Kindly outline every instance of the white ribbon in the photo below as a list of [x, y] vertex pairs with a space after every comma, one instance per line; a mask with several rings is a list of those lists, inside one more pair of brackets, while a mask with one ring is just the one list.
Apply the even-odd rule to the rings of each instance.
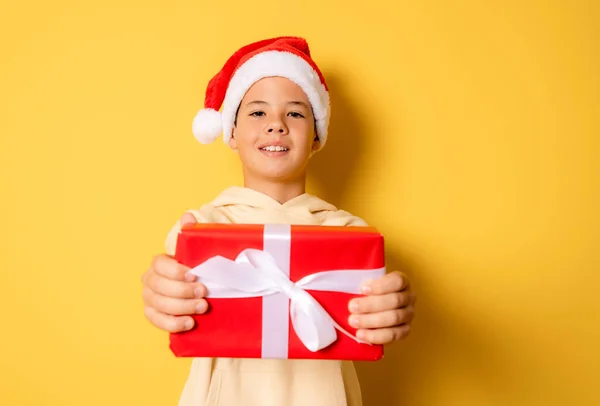
[[[305, 289], [323, 291], [332, 291], [359, 294], [361, 284], [368, 280], [377, 278], [385, 274], [385, 268], [366, 270], [335, 270], [311, 274], [294, 283], [289, 278], [289, 259], [291, 235], [289, 226], [271, 226], [267, 225], [264, 232], [265, 250], [247, 249], [241, 252], [234, 262], [221, 256], [216, 256], [193, 268], [190, 272], [199, 277], [201, 282], [208, 288], [208, 298], [238, 298], [263, 297], [263, 358], [287, 358], [288, 350], [288, 320], [287, 311], [288, 297], [291, 304], [289, 312], [294, 330], [301, 341], [310, 351], [315, 352], [328, 346], [336, 340], [336, 328], [357, 342], [362, 342], [340, 326], [327, 312]], [[270, 252], [268, 241], [273, 248], [280, 248], [275, 253], [281, 258], [277, 258]], [[280, 300], [265, 302], [268, 298]]]

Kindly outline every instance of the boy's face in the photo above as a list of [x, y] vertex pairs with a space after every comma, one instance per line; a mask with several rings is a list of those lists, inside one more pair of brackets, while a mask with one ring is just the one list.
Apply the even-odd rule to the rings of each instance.
[[319, 141], [315, 140], [315, 122], [308, 98], [300, 87], [288, 79], [279, 77], [269, 77], [256, 82], [248, 91], [241, 102], [232, 136], [229, 142], [230, 147], [238, 151], [242, 162], [245, 178], [281, 181], [292, 181], [304, 176], [306, 168], [311, 152], [319, 149]]

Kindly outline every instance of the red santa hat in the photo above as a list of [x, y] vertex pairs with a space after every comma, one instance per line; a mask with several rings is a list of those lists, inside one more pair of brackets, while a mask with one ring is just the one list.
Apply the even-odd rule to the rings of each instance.
[[308, 44], [305, 39], [298, 37], [279, 37], [260, 41], [244, 46], [233, 54], [218, 73], [210, 81], [206, 90], [204, 108], [199, 111], [193, 120], [192, 131], [197, 140], [204, 144], [211, 143], [222, 134], [225, 144], [231, 138], [235, 117], [241, 101], [251, 86], [260, 79], [268, 77], [284, 77], [296, 83], [306, 94], [311, 104], [316, 124], [316, 130], [321, 149], [326, 143], [330, 114], [330, 105], [328, 89], [324, 77], [315, 63], [311, 58]]

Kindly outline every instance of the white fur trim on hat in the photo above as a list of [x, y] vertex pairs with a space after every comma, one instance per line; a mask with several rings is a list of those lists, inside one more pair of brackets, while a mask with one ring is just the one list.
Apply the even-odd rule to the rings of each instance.
[[321, 148], [325, 145], [330, 116], [330, 110], [329, 95], [319, 76], [308, 62], [293, 53], [282, 51], [265, 51], [254, 56], [244, 63], [235, 73], [231, 79], [224, 100], [222, 114], [223, 136], [225, 143], [229, 142], [232, 132], [236, 113], [243, 97], [252, 85], [262, 78], [279, 76], [287, 78], [297, 84], [306, 94], [312, 107]]
[[207, 144], [211, 143], [221, 135], [223, 127], [222, 117], [220, 112], [210, 108], [204, 108], [197, 113], [192, 124], [192, 131], [196, 139], [202, 143]]

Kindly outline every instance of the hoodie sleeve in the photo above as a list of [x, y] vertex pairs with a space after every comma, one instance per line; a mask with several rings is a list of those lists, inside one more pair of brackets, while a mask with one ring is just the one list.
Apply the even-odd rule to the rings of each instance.
[[[167, 235], [165, 243], [165, 249], [167, 254], [173, 256], [175, 255], [176, 244], [178, 235], [181, 229], [181, 220], [178, 220], [173, 226]], [[196, 219], [198, 223], [207, 223], [213, 221], [212, 217], [212, 208], [210, 205], [206, 205], [197, 210], [187, 210], [187, 212], [193, 214]]]
[[330, 212], [323, 225], [328, 226], [368, 226], [365, 220], [359, 217], [355, 216], [348, 212], [343, 210], [338, 210]]

